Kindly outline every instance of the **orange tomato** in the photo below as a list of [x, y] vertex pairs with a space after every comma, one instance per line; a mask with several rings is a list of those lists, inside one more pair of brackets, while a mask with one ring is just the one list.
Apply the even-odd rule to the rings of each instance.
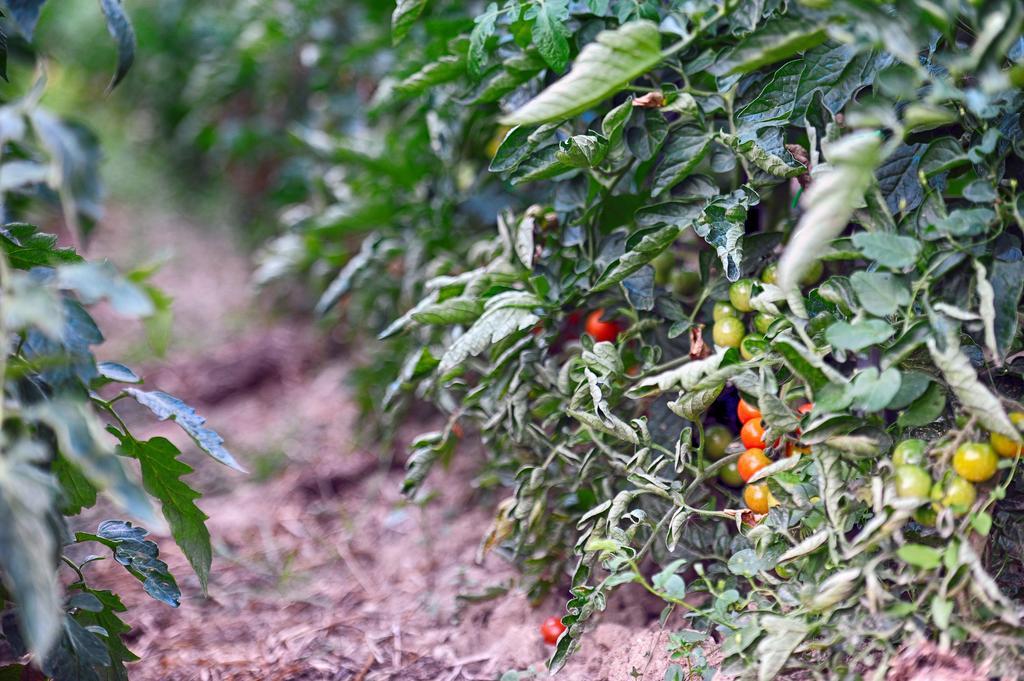
[[744, 423], [741, 429], [740, 435], [744, 446], [748, 448], [763, 449], [765, 446], [765, 431], [763, 423], [763, 419], [758, 416]]
[[814, 407], [813, 403], [808, 402], [799, 406], [796, 410], [798, 414], [802, 415], [807, 413], [811, 411]]
[[751, 448], [742, 453], [737, 461], [737, 469], [744, 482], [748, 481], [757, 472], [772, 463], [760, 448]]
[[755, 513], [762, 515], [768, 513], [770, 507], [777, 504], [766, 483], [757, 483], [755, 484], [747, 485], [743, 492], [744, 501], [749, 509]]
[[741, 398], [739, 401], [737, 408], [737, 415], [741, 423], [745, 424], [752, 419], [761, 417], [761, 412], [755, 407], [751, 405]]
[[787, 442], [785, 456], [788, 457], [796, 455], [810, 454], [811, 450], [810, 447], [796, 443]]
[[620, 331], [619, 325], [613, 321], [602, 321], [601, 318], [604, 312], [603, 308], [599, 308], [589, 314], [586, 320], [585, 327], [586, 332], [593, 337], [595, 341], [602, 342], [614, 342]]

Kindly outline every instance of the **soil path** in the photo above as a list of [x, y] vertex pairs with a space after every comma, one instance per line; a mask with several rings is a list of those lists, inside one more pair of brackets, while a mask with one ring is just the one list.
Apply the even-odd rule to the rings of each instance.
[[[516, 571], [495, 553], [476, 563], [478, 542], [490, 523], [490, 513], [471, 497], [473, 451], [459, 451], [456, 467], [430, 479], [436, 495], [428, 505], [410, 505], [398, 492], [402, 471], [382, 465], [380, 453], [359, 446], [354, 435], [357, 415], [344, 387], [348, 361], [343, 351], [329, 351], [308, 322], [274, 320], [249, 286], [250, 264], [226, 233], [195, 226], [180, 216], [147, 216], [116, 209], [90, 250], [128, 268], [159, 254], [167, 260], [155, 281], [176, 299], [175, 341], [165, 361], [141, 367], [149, 385], [182, 396], [205, 415], [252, 474], [244, 477], [201, 457], [173, 425], [144, 425], [146, 435], [164, 434], [178, 444], [197, 471], [190, 480], [206, 494], [199, 504], [209, 516], [216, 555], [207, 599], [168, 537], [157, 538], [183, 590], [182, 607], [176, 611], [148, 599], [135, 582], [107, 560], [91, 572], [95, 584], [119, 588], [129, 606], [130, 646], [143, 658], [130, 671], [133, 680], [237, 679], [448, 680], [541, 678], [550, 649], [541, 642], [536, 626], [545, 616], [563, 611], [558, 598], [535, 610], [515, 587]], [[609, 612], [559, 678], [571, 681], [663, 679], [667, 634], [650, 622], [659, 609], [630, 586], [609, 607]], [[100, 349], [100, 359], [148, 355], [140, 328]], [[499, 587], [503, 595], [483, 603], [465, 597]], [[97, 519], [79, 518], [83, 530]], [[422, 429], [413, 424], [407, 437]]]

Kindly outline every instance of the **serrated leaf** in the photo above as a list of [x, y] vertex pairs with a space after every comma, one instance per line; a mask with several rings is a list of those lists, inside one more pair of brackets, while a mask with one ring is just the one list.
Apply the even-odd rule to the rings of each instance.
[[161, 420], [172, 419], [186, 432], [201, 449], [218, 461], [229, 467], [244, 473], [245, 471], [224, 446], [224, 440], [214, 431], [205, 427], [206, 419], [201, 416], [191, 407], [179, 399], [161, 391], [145, 391], [133, 388], [126, 388], [125, 393], [150, 410]]
[[98, 421], [81, 403], [65, 400], [45, 401], [25, 410], [25, 415], [31, 419], [45, 424], [54, 434], [60, 452], [69, 462], [78, 467], [88, 480], [99, 489], [107, 492], [117, 503], [134, 516], [150, 524], [159, 523], [146, 496], [140, 486], [128, 477], [118, 458], [110, 447]]
[[120, 434], [122, 452], [140, 462], [143, 484], [147, 492], [161, 502], [163, 514], [169, 525], [173, 537], [193, 568], [205, 594], [212, 560], [212, 548], [210, 542], [210, 535], [205, 523], [208, 517], [194, 502], [202, 495], [180, 479], [193, 472], [193, 468], [178, 460], [180, 452], [171, 442], [159, 436], [143, 442]]
[[112, 550], [116, 561], [141, 582], [145, 591], [152, 597], [173, 607], [180, 606], [180, 591], [173, 576], [169, 572], [167, 564], [159, 559], [159, 548], [155, 542], [145, 539], [149, 532], [145, 528], [134, 526], [129, 522], [117, 520], [108, 520], [100, 523], [95, 534], [79, 532], [75, 535], [76, 541], [95, 541], [103, 544]]
[[583, 48], [569, 73], [512, 114], [506, 117], [503, 122], [508, 125], [524, 125], [565, 119], [584, 111], [619, 91], [635, 78], [647, 72], [661, 61], [661, 38], [657, 25], [648, 21], [635, 21], [625, 24], [615, 31], [606, 30], [598, 34], [594, 41]]

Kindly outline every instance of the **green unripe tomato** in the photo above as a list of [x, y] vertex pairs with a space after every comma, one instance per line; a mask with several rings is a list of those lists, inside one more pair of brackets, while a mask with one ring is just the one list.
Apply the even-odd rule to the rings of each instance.
[[983, 482], [993, 477], [996, 473], [998, 462], [998, 455], [989, 443], [969, 442], [959, 446], [953, 457], [953, 467], [957, 474], [971, 482]]
[[909, 439], [899, 442], [893, 452], [892, 459], [894, 466], [911, 465], [920, 466], [924, 461], [924, 454], [926, 446], [925, 441], [918, 439]]
[[754, 318], [754, 325], [757, 331], [762, 334], [767, 333], [772, 324], [776, 321], [777, 317], [767, 313], [758, 312]]
[[670, 278], [670, 285], [674, 294], [682, 296], [691, 296], [700, 290], [701, 282], [699, 273], [678, 269], [671, 273]]
[[768, 284], [776, 284], [777, 280], [777, 263], [770, 263], [761, 271], [761, 281]]
[[929, 498], [932, 486], [932, 479], [925, 469], [917, 465], [900, 465], [895, 470], [895, 487], [897, 495], [902, 498]]
[[916, 509], [912, 517], [919, 523], [926, 526], [934, 526], [937, 519], [937, 513], [931, 505], [927, 505]]
[[957, 475], [947, 475], [933, 486], [931, 493], [932, 500], [942, 506], [952, 508], [955, 515], [964, 515], [977, 498], [977, 492], [975, 487], [972, 483]]
[[724, 301], [717, 301], [713, 307], [713, 318], [716, 322], [726, 317], [739, 317], [739, 311], [728, 302]]
[[721, 469], [718, 474], [719, 479], [721, 483], [729, 487], [738, 488], [743, 486], [744, 482], [738, 471], [736, 461], [732, 461]]
[[753, 293], [753, 281], [750, 279], [742, 279], [735, 282], [730, 286], [729, 293], [729, 299], [733, 306], [740, 312], [749, 312], [753, 309], [750, 304], [750, 300]]
[[704, 435], [704, 453], [706, 458], [712, 461], [718, 460], [724, 457], [729, 444], [734, 440], [733, 436], [729, 429], [721, 425], [715, 425], [706, 429]]
[[802, 286], [806, 287], [816, 285], [821, 278], [824, 272], [824, 267], [822, 261], [819, 260], [815, 260], [808, 271], [800, 278], [799, 283]]
[[735, 317], [725, 317], [715, 322], [713, 329], [713, 341], [716, 346], [723, 347], [739, 347], [745, 334], [745, 329], [741, 320]]
[[655, 272], [655, 282], [659, 285], [663, 286], [669, 283], [670, 279], [676, 260], [675, 255], [671, 249], [667, 249], [654, 258], [651, 262]]
[[765, 340], [763, 336], [759, 334], [748, 334], [742, 340], [740, 344], [740, 354], [744, 360], [749, 360], [763, 353], [764, 349], [763, 344]]

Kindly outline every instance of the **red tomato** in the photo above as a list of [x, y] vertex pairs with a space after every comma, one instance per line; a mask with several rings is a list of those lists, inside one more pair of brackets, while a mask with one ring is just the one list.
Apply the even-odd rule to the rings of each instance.
[[764, 438], [765, 432], [763, 421], [760, 417], [756, 417], [743, 424], [740, 434], [743, 445], [749, 449], [762, 449], [766, 446]]
[[741, 478], [746, 482], [758, 471], [769, 465], [771, 462], [765, 455], [762, 449], [756, 448], [751, 448], [742, 453], [737, 461], [737, 469]]
[[813, 403], [809, 402], [799, 406], [796, 410], [798, 414], [802, 415], [807, 413], [811, 411], [814, 407]]
[[613, 321], [601, 321], [604, 310], [600, 308], [589, 314], [586, 320], [585, 328], [586, 332], [599, 342], [614, 342], [619, 334], [620, 329], [617, 323]]
[[751, 405], [741, 398], [739, 401], [737, 408], [737, 415], [741, 423], [745, 424], [752, 419], [761, 417], [761, 413], [756, 407]]
[[544, 620], [540, 627], [541, 634], [545, 642], [550, 645], [555, 645], [562, 633], [566, 630], [566, 627], [557, 616], [551, 616]]

